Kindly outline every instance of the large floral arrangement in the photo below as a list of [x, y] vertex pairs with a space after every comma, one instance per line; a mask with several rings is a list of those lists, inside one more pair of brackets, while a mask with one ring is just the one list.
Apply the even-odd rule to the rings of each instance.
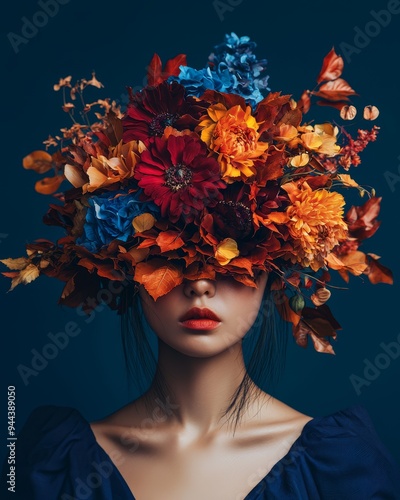
[[[258, 60], [253, 52], [256, 46], [248, 37], [238, 37], [232, 32], [211, 54], [206, 68], [199, 70], [188, 67], [183, 53], [168, 61], [164, 68], [158, 55], [154, 55], [148, 69], [148, 86], [135, 93], [129, 87], [129, 104], [124, 112], [109, 98], [86, 104], [82, 94], [88, 86], [103, 87], [94, 74], [91, 80], [80, 80], [73, 84], [70, 76], [62, 79], [53, 89], [64, 92], [63, 110], [72, 116], [73, 126], [46, 140], [46, 151], [35, 151], [23, 159], [23, 166], [41, 174], [54, 169], [54, 176], [42, 178], [35, 186], [37, 191], [55, 198], [44, 218], [44, 223], [63, 227], [67, 233], [55, 243], [41, 239], [27, 245], [27, 257], [1, 260], [12, 271], [2, 273], [12, 279], [12, 289], [20, 283], [30, 283], [42, 273], [66, 282], [59, 303], [72, 307], [83, 306], [88, 314], [96, 303], [84, 301], [89, 296], [99, 299], [98, 291], [115, 282], [141, 284], [155, 300], [186, 280], [213, 279], [218, 275], [229, 275], [245, 285], [254, 287], [256, 270], [274, 271], [276, 278], [272, 286], [279, 311], [293, 326], [295, 341], [305, 348], [309, 335], [317, 351], [334, 353], [331, 343], [340, 327], [328, 307], [330, 272], [335, 269], [347, 282], [350, 274], [366, 274], [371, 282], [393, 282], [390, 270], [381, 265], [376, 255], [360, 252], [359, 245], [376, 232], [381, 198], [357, 184], [347, 172], [360, 163], [359, 153], [377, 137], [379, 127], [360, 131], [353, 138], [344, 127], [330, 122], [317, 123], [303, 120], [313, 104], [335, 107], [342, 120], [354, 119], [356, 108], [348, 101], [357, 94], [342, 77], [343, 59], [332, 49], [325, 58], [314, 89], [305, 91], [297, 102], [292, 96], [270, 91], [265, 73], [266, 60]], [[345, 200], [343, 193], [348, 188], [357, 189], [367, 201], [344, 212]], [[375, 119], [379, 112], [375, 106], [365, 106], [363, 115], [366, 120]], [[108, 305], [121, 311], [121, 302], [117, 293]], [[58, 191], [64, 180], [73, 186], [62, 192]], [[52, 155], [47, 151], [51, 146], [56, 148]], [[80, 114], [77, 102], [82, 103]]]

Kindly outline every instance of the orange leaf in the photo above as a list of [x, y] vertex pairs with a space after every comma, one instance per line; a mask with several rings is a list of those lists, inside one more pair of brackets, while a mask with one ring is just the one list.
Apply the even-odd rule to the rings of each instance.
[[278, 224], [283, 224], [287, 223], [290, 219], [286, 212], [270, 212], [272, 213], [268, 214], [268, 220]]
[[369, 254], [368, 257], [368, 262], [369, 266], [365, 274], [367, 274], [369, 279], [372, 284], [383, 283], [389, 284], [393, 284], [393, 274], [391, 270], [381, 264]]
[[35, 171], [40, 174], [44, 173], [52, 168], [52, 156], [48, 153], [44, 151], [38, 150], [31, 153], [23, 158], [23, 167], [26, 169], [30, 169]]
[[[338, 270], [342, 270], [350, 272], [356, 276], [360, 275], [368, 268], [366, 255], [360, 251], [352, 251], [347, 254], [340, 257], [339, 259], [331, 254], [327, 257], [328, 264], [330, 268]], [[335, 258], [337, 260], [335, 263]]]
[[140, 233], [151, 229], [154, 225], [156, 219], [154, 218], [152, 214], [148, 213], [143, 213], [133, 219], [132, 224], [136, 232]]
[[176, 231], [170, 231], [164, 231], [159, 234], [156, 240], [156, 244], [160, 247], [162, 253], [163, 252], [174, 250], [180, 248], [184, 245], [184, 241], [182, 239], [179, 235], [180, 233]]
[[135, 270], [134, 280], [143, 285], [146, 290], [154, 300], [166, 294], [175, 287], [182, 283], [183, 279], [183, 274], [181, 270], [171, 263], [163, 259], [156, 259], [158, 258], [145, 262], [141, 262], [136, 265]]
[[35, 183], [35, 189], [38, 193], [43, 194], [51, 194], [55, 192], [59, 187], [65, 178], [64, 175], [57, 175], [59, 176], [50, 177], [46, 177], [40, 180]]
[[221, 266], [227, 265], [230, 261], [239, 255], [239, 251], [237, 246], [237, 242], [231, 238], [226, 238], [220, 243], [219, 243], [215, 252], [215, 257], [218, 262]]
[[342, 100], [349, 100], [347, 96], [356, 95], [357, 94], [344, 79], [339, 78], [333, 81], [329, 81], [321, 86], [318, 92], [312, 92], [312, 96], [313, 95], [329, 100], [337, 101]]
[[344, 65], [343, 58], [336, 53], [333, 47], [330, 52], [324, 57], [322, 68], [318, 76], [317, 81], [318, 84], [324, 81], [334, 80], [338, 78], [342, 73]]
[[286, 321], [293, 323], [294, 326], [297, 326], [300, 321], [301, 317], [300, 315], [294, 312], [291, 308], [289, 304], [289, 299], [283, 291], [278, 291], [274, 296], [274, 301], [277, 309], [282, 318]]

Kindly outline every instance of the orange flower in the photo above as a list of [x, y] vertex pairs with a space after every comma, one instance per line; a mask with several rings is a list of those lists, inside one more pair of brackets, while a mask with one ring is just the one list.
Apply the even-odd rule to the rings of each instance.
[[340, 151], [340, 146], [336, 144], [338, 129], [337, 127], [333, 127], [330, 123], [325, 123], [323, 124], [318, 124], [313, 127], [311, 126], [299, 127], [300, 131], [303, 132], [301, 136], [301, 140], [304, 146], [309, 150], [316, 151], [317, 153], [324, 154], [330, 157], [337, 155]]
[[82, 187], [82, 193], [90, 192], [133, 177], [135, 166], [139, 158], [139, 154], [145, 149], [144, 145], [139, 141], [131, 141], [125, 144], [121, 142], [116, 146], [111, 148], [109, 159], [99, 154], [98, 158], [92, 157], [90, 165], [85, 173], [82, 169], [74, 165], [66, 164], [64, 172], [66, 177], [74, 187]]
[[260, 135], [258, 132], [259, 125], [251, 114], [251, 107], [247, 106], [245, 112], [239, 104], [228, 109], [223, 104], [219, 103], [209, 107], [207, 111], [208, 115], [199, 123], [199, 130], [201, 130], [201, 138], [209, 147], [213, 151], [218, 154], [218, 160], [221, 167], [222, 177], [226, 182], [231, 183], [236, 180], [245, 180], [255, 175], [256, 171], [255, 160], [264, 160], [266, 157], [266, 151], [268, 148], [268, 143], [259, 141]]
[[292, 263], [299, 263], [316, 271], [325, 265], [325, 259], [331, 250], [342, 241], [347, 240], [347, 225], [343, 219], [343, 209], [345, 201], [342, 195], [336, 192], [331, 192], [325, 189], [312, 190], [310, 186], [305, 181], [299, 188], [294, 181], [281, 186], [288, 193], [291, 203], [286, 212], [290, 219], [287, 225], [292, 238], [294, 248], [288, 256]]

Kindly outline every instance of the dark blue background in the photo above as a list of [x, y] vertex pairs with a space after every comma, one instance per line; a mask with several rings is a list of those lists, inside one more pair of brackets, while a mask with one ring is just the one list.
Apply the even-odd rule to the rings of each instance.
[[[212, 48], [227, 32], [248, 35], [258, 43], [257, 55], [269, 59], [270, 88], [299, 97], [304, 88], [312, 88], [323, 58], [333, 45], [342, 54], [343, 43], [354, 44], [355, 28], [364, 31], [366, 24], [373, 20], [371, 10], [387, 9], [388, 1], [282, 2], [239, 1], [220, 19], [211, 0], [201, 2], [129, 1], [116, 0], [111, 2], [69, 0], [16, 54], [7, 37], [8, 32], [20, 34], [24, 15], [30, 20], [41, 7], [34, 1], [9, 2], [1, 20], [2, 76], [2, 141], [0, 215], [0, 258], [23, 256], [25, 243], [40, 237], [57, 238], [59, 232], [40, 223], [51, 199], [34, 192], [33, 186], [38, 175], [22, 170], [21, 161], [26, 154], [42, 147], [41, 142], [69, 122], [60, 107], [61, 95], [53, 92], [52, 87], [60, 77], [89, 78], [93, 69], [106, 87], [95, 96], [122, 98], [126, 85], [142, 85], [147, 65], [155, 51], [165, 60], [185, 51], [190, 66], [202, 68]], [[380, 219], [384, 222], [375, 237], [363, 249], [382, 256], [382, 262], [394, 269], [395, 286], [372, 285], [365, 279], [351, 277], [351, 291], [336, 291], [330, 304], [343, 328], [335, 345], [336, 356], [316, 353], [311, 345], [304, 351], [289, 338], [286, 373], [274, 395], [298, 410], [313, 416], [327, 414], [356, 403], [366, 406], [383, 441], [400, 463], [399, 401], [400, 357], [390, 363], [370, 385], [357, 394], [349, 378], [353, 374], [363, 377], [364, 359], [372, 361], [382, 352], [380, 343], [398, 342], [399, 287], [396, 279], [400, 271], [398, 243], [399, 184], [390, 187], [384, 174], [387, 170], [398, 175], [399, 154], [399, 128], [398, 65], [400, 18], [399, 13], [345, 64], [344, 76], [360, 95], [354, 99], [360, 115], [363, 105], [375, 104], [382, 113], [376, 123], [381, 127], [379, 139], [366, 150], [361, 166], [351, 172], [359, 183], [373, 186], [383, 199]], [[90, 324], [75, 311], [55, 305], [62, 288], [60, 282], [44, 277], [26, 286], [21, 285], [8, 295], [9, 279], [0, 279], [1, 322], [1, 351], [0, 432], [6, 434], [6, 388], [15, 384], [17, 392], [17, 427], [18, 431], [31, 410], [39, 405], [48, 403], [77, 407], [88, 420], [100, 418], [137, 397], [127, 384], [120, 341], [118, 316], [107, 310], [98, 313]], [[19, 364], [30, 365], [32, 349], [41, 350], [48, 341], [47, 333], [63, 331], [68, 321], [74, 321], [81, 332], [26, 386], [16, 370]], [[369, 125], [357, 118], [351, 130]], [[5, 439], [1, 439], [1, 453], [5, 454]]]

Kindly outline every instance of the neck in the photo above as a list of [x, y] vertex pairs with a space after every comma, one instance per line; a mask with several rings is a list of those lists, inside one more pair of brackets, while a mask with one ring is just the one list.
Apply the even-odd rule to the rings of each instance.
[[[240, 384], [246, 372], [241, 341], [233, 346], [214, 356], [200, 357], [187, 356], [173, 349], [159, 339], [158, 368], [168, 388], [169, 406], [174, 409], [169, 413], [167, 418], [183, 428], [191, 429], [191, 431], [203, 435], [221, 427], [221, 417], [226, 409]], [[154, 394], [154, 382], [146, 395], [151, 398]], [[253, 383], [251, 387], [260, 393], [262, 391]]]

